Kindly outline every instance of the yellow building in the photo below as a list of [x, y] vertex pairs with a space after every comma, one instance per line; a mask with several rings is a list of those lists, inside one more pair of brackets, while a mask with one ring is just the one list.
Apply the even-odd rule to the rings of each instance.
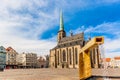
[[78, 55], [81, 48], [81, 46], [82, 48], [85, 42], [84, 39], [84, 33], [80, 33], [75, 35], [72, 34], [72, 31], [70, 36], [66, 36], [66, 33], [64, 29], [63, 19], [62, 12], [60, 14], [60, 28], [58, 32], [57, 40], [58, 40], [57, 46], [50, 50], [50, 59], [49, 66], [53, 68], [78, 68], [78, 62], [79, 58]]

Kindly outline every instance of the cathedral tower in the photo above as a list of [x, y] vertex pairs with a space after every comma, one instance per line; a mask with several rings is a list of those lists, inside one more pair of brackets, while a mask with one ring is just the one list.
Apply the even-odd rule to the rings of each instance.
[[66, 37], [66, 32], [64, 30], [64, 25], [62, 12], [61, 10], [60, 15], [60, 28], [58, 34], [58, 43], [62, 38]]

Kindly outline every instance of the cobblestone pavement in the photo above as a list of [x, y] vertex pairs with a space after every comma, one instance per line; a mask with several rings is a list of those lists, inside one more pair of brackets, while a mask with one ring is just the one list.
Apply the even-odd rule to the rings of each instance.
[[[92, 69], [92, 75], [95, 76], [104, 76], [115, 77], [119, 77], [120, 78], [120, 68], [116, 68], [114, 69], [110, 68], [108, 69]], [[120, 80], [120, 79], [119, 79], [119, 80]]]
[[49, 69], [13, 69], [5, 70], [4, 72], [0, 72], [0, 80], [79, 80], [78, 71], [78, 69], [51, 69], [47, 68]]

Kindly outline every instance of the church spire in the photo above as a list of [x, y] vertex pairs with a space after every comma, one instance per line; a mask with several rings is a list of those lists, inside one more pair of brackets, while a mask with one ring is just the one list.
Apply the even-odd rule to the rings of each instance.
[[64, 27], [63, 18], [62, 11], [60, 11], [60, 28], [58, 32], [58, 44], [62, 38], [66, 37], [66, 32], [64, 31]]
[[60, 11], [60, 31], [63, 30], [64, 30], [64, 25], [63, 18], [62, 11]]

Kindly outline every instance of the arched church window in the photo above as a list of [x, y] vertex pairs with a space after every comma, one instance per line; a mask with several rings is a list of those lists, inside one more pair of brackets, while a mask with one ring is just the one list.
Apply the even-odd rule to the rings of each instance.
[[60, 39], [61, 39], [60, 35], [59, 38]]
[[66, 54], [64, 49], [63, 52], [63, 61], [66, 61]]
[[59, 50], [58, 52], [58, 66], [59, 64]]
[[78, 54], [77, 56], [78, 52], [76, 47], [75, 49], [75, 61], [77, 65], [78, 63]]
[[72, 59], [71, 54], [72, 56], [71, 51], [71, 49], [69, 49], [69, 60], [71, 65], [72, 63]]

